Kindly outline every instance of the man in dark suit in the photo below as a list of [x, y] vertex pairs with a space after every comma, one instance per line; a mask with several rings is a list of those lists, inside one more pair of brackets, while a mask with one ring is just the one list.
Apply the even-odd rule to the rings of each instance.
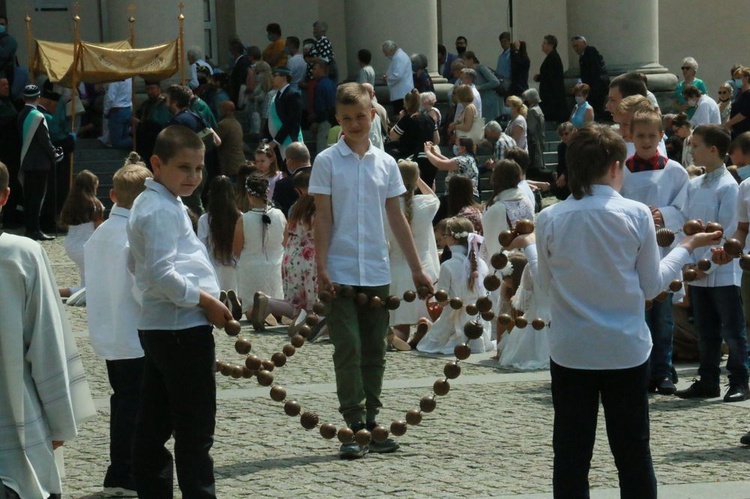
[[293, 142], [286, 148], [286, 167], [289, 174], [276, 182], [273, 195], [274, 204], [288, 217], [291, 207], [297, 201], [298, 196], [293, 184], [293, 179], [296, 173], [311, 168], [311, 160], [309, 150], [303, 142]]
[[539, 83], [540, 104], [546, 120], [560, 123], [569, 120], [570, 112], [567, 104], [565, 92], [563, 63], [557, 49], [558, 39], [553, 35], [546, 35], [543, 40], [542, 49], [546, 56], [540, 67], [539, 74], [535, 75], [534, 80]]
[[604, 105], [608, 91], [609, 83], [609, 78], [603, 56], [598, 51], [595, 47], [586, 45], [588, 44], [584, 36], [574, 36], [571, 40], [574, 51], [579, 55], [580, 81], [590, 86], [590, 92], [587, 100], [593, 106], [595, 113], [595, 119], [600, 122], [604, 117], [605, 110]]
[[440, 44], [438, 46], [438, 67], [439, 73], [451, 83], [454, 83], [456, 79], [451, 70], [451, 66], [454, 61], [458, 59], [458, 54], [447, 53], [447, 49], [444, 45]]
[[[272, 78], [272, 86], [277, 92], [272, 102], [269, 110], [268, 127], [264, 134], [264, 138], [276, 152], [277, 160], [285, 158], [285, 150], [291, 143], [303, 140], [301, 129], [302, 109], [302, 101], [300, 93], [290, 87], [291, 71], [286, 67], [278, 67], [273, 69]], [[282, 164], [280, 160], [278, 164]]]
[[36, 85], [29, 85], [24, 88], [23, 95], [25, 105], [18, 117], [18, 126], [21, 137], [21, 160], [20, 175], [24, 193], [24, 216], [26, 227], [26, 236], [36, 240], [48, 241], [55, 238], [42, 232], [40, 228], [40, 213], [46, 192], [48, 175], [52, 172], [56, 162], [63, 158], [62, 150], [54, 148], [44, 116], [37, 108], [40, 99], [41, 91]]
[[245, 49], [240, 40], [232, 40], [230, 43], [230, 52], [235, 61], [229, 77], [229, 86], [230, 98], [238, 107], [240, 87], [246, 84], [248, 69], [250, 66], [250, 62], [245, 54]]

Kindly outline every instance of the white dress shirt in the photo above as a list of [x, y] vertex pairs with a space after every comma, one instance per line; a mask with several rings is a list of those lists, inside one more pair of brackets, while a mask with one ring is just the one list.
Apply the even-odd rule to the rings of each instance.
[[[572, 369], [624, 369], [642, 365], [649, 357], [652, 345], [650, 333], [645, 321], [645, 299], [652, 299], [665, 289], [670, 281], [679, 277], [682, 265], [689, 261], [689, 252], [683, 247], [674, 248], [661, 262], [651, 212], [644, 204], [621, 197], [610, 185], [592, 185], [592, 194], [577, 200], [571, 197], [544, 210], [538, 216], [536, 229], [538, 257], [538, 289], [547, 296], [551, 314], [550, 333], [550, 350], [552, 359], [558, 364]], [[529, 264], [535, 264], [532, 247], [526, 249]]]
[[385, 205], [386, 199], [400, 196], [405, 190], [396, 162], [390, 155], [371, 145], [367, 152], [361, 158], [349, 148], [342, 137], [336, 144], [318, 154], [314, 163], [309, 185], [309, 194], [331, 195], [333, 224], [327, 264], [330, 277], [333, 282], [358, 286], [382, 286], [390, 283], [390, 266], [384, 227], [386, 219]]
[[184, 205], [179, 197], [173, 195], [166, 187], [152, 179], [146, 179], [146, 190], [137, 197], [132, 209], [128, 225], [128, 235], [131, 253], [135, 263], [135, 277], [137, 286], [143, 295], [142, 309], [138, 323], [139, 330], [178, 330], [210, 324], [203, 310], [198, 307], [200, 292], [204, 291], [217, 298], [220, 292], [216, 274], [211, 263], [206, 249], [193, 230]]
[[112, 209], [108, 220], [96, 229], [84, 246], [84, 261], [87, 293], [87, 314], [91, 344], [96, 354], [107, 360], [118, 360], [139, 358], [144, 356], [138, 336], [138, 326], [137, 321], [140, 314], [140, 306], [133, 295], [134, 277], [128, 270], [129, 249], [127, 227], [130, 210], [115, 205]]
[[103, 113], [105, 115], [109, 114], [109, 111], [114, 108], [128, 108], [132, 107], [132, 79], [129, 78], [123, 81], [109, 83], [105, 96]]
[[717, 103], [710, 97], [704, 94], [698, 100], [695, 111], [691, 119], [689, 120], [692, 127], [694, 128], [701, 125], [708, 124], [721, 124], [721, 114]]
[[411, 61], [408, 55], [399, 47], [392, 57], [391, 61], [386, 74], [386, 81], [389, 88], [390, 96], [391, 101], [401, 99], [414, 88]]
[[300, 81], [304, 78], [307, 68], [307, 64], [304, 59], [302, 55], [298, 53], [293, 56], [288, 58], [287, 62], [287, 66], [291, 72], [291, 79], [290, 84], [294, 89], [298, 89], [298, 85]]
[[[690, 180], [688, 188], [688, 196], [685, 211], [686, 220], [699, 219], [705, 224], [709, 222], [717, 222], [722, 225], [724, 234], [728, 237], [735, 232], [738, 219], [737, 215], [738, 195], [739, 187], [734, 178], [725, 167], [721, 165], [718, 169]], [[703, 287], [740, 286], [741, 274], [737, 258], [725, 265], [712, 264], [704, 278], [691, 282], [690, 285]], [[711, 260], [711, 247], [707, 247], [694, 252], [694, 262], [704, 259]]]

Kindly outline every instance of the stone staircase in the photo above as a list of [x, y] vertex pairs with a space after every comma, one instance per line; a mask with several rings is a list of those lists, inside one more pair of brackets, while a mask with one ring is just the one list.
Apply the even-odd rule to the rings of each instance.
[[80, 139], [77, 144], [75, 152], [73, 170], [74, 168], [74, 175], [85, 169], [90, 171], [96, 175], [99, 179], [99, 185], [97, 196], [105, 206], [108, 211], [113, 204], [109, 197], [109, 193], [112, 186], [112, 176], [124, 163], [129, 151], [121, 149], [110, 148], [105, 146], [97, 139]]

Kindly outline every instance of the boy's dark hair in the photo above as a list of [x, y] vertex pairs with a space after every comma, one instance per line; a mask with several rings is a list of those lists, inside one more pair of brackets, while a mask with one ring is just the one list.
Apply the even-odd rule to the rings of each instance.
[[368, 91], [363, 85], [351, 82], [339, 85], [337, 89], [335, 103], [337, 107], [340, 105], [371, 105], [371, 99]]
[[575, 199], [580, 199], [586, 194], [591, 195], [591, 185], [605, 175], [612, 164], [619, 161], [622, 169], [626, 155], [626, 146], [620, 135], [609, 127], [597, 124], [592, 124], [577, 130], [569, 142], [566, 155], [568, 171], [568, 182], [571, 193]]
[[281, 36], [281, 28], [279, 24], [277, 23], [271, 23], [266, 26], [266, 31], [277, 35]]
[[204, 149], [205, 147], [199, 136], [189, 128], [181, 125], [173, 125], [167, 127], [158, 134], [154, 147], [153, 154], [159, 158], [162, 163], [167, 163], [181, 150], [186, 148], [195, 150]]
[[[744, 132], [739, 135], [731, 142], [729, 151], [734, 151], [738, 149], [742, 152], [743, 155], [750, 155], [750, 132]], [[0, 190], [4, 189], [0, 183]]]
[[367, 49], [360, 49], [358, 52], [358, 60], [363, 63], [367, 65], [371, 64], [372, 56], [371, 52]]
[[9, 173], [6, 165], [0, 160], [0, 191], [4, 192], [7, 187], [8, 187], [9, 183]]
[[511, 39], [511, 35], [510, 32], [503, 32], [498, 36], [499, 41], [505, 40], [509, 40]]
[[686, 99], [693, 98], [700, 98], [703, 94], [698, 88], [693, 85], [684, 85], [682, 92], [682, 96]]
[[447, 50], [446, 47], [442, 44], [438, 44], [438, 48], [437, 50], [438, 54], [447, 54]]
[[687, 114], [683, 112], [682, 112], [673, 118], [672, 123], [672, 127], [675, 128], [679, 128], [685, 126], [690, 126], [690, 123]]
[[550, 34], [545, 36], [544, 37], [545, 42], [553, 47], [553, 49], [556, 49], [558, 45], [558, 41], [556, 37], [556, 36]]
[[458, 43], [459, 40], [462, 40], [468, 44], [468, 41], [466, 37], [462, 35], [460, 35], [456, 38], [455, 43]]
[[529, 155], [527, 151], [521, 148], [517, 147], [512, 147], [505, 150], [504, 159], [515, 161], [521, 169], [524, 175], [525, 174], [530, 164], [530, 159]]
[[487, 202], [487, 207], [492, 206], [495, 201], [495, 197], [503, 191], [509, 189], [517, 187], [522, 179], [522, 173], [521, 168], [516, 161], [510, 160], [507, 158], [494, 163], [491, 174], [491, 183], [493, 187], [493, 197]]
[[299, 49], [300, 45], [300, 41], [298, 37], [294, 36], [288, 36], [286, 39], [287, 44], [289, 44], [295, 47], [295, 49]]
[[622, 96], [624, 98], [633, 95], [641, 95], [645, 97], [647, 94], [647, 88], [639, 73], [635, 72], [629, 72], [615, 77], [610, 83], [609, 88], [617, 88]]
[[188, 87], [181, 85], [173, 84], [168, 87], [166, 92], [170, 100], [181, 109], [189, 107], [191, 95], [191, 92]]
[[701, 137], [707, 147], [716, 147], [719, 157], [723, 159], [726, 155], [731, 141], [731, 136], [728, 130], [723, 125], [709, 124], [704, 125], [700, 125], [693, 130], [693, 135]]

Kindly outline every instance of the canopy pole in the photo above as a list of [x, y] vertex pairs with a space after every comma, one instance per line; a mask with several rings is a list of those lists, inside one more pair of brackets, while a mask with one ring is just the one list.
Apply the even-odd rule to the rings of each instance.
[[[73, 18], [74, 24], [74, 45], [73, 49], [74, 53], [72, 74], [71, 93], [71, 130], [75, 129], [76, 117], [76, 108], [77, 86], [76, 80], [80, 46], [79, 27], [80, 16], [76, 13]], [[72, 190], [73, 184], [73, 178], [75, 147], [70, 154], [70, 160], [69, 179], [70, 187]], [[76, 4], [76, 11], [77, 9], [77, 2]]]
[[26, 40], [28, 56], [28, 65], [31, 76], [33, 76], [32, 81], [34, 81], [36, 75], [32, 73], [33, 69], [34, 54], [32, 50], [32, 45], [31, 22], [31, 17], [27, 14], [25, 18], [26, 26]]
[[186, 60], [186, 56], [184, 50], [184, 34], [183, 25], [185, 17], [183, 13], [184, 3], [180, 1], [179, 6], [180, 12], [178, 16], [179, 26], [179, 46], [180, 60], [179, 58], [181, 73], [181, 85], [185, 86], [186, 79], [185, 70]]
[[[130, 25], [130, 39], [131, 47], [135, 50], [135, 20], [134, 13], [136, 9], [135, 5], [131, 4], [128, 8], [131, 14], [128, 20]], [[136, 90], [135, 83], [135, 78], [131, 76], [131, 104], [132, 116], [135, 117]], [[136, 130], [133, 126], [132, 141], [133, 145], [131, 150], [135, 151], [137, 146], [136, 143]]]

